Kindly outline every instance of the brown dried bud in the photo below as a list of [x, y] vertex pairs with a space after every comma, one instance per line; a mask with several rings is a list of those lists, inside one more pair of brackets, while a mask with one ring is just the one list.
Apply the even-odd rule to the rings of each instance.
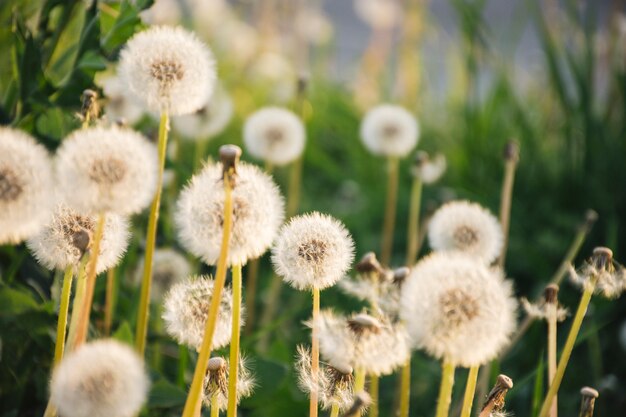
[[347, 320], [349, 329], [356, 335], [360, 336], [366, 332], [379, 333], [382, 327], [382, 325], [379, 320], [369, 315], [364, 313], [360, 313]]
[[505, 403], [505, 397], [509, 389], [513, 388], [513, 383], [512, 379], [505, 375], [502, 374], [498, 376], [496, 383], [488, 395], [486, 400], [483, 405], [481, 411], [486, 409], [488, 406], [493, 411], [499, 411], [503, 410]]
[[382, 268], [376, 257], [375, 252], [367, 252], [355, 266], [355, 270], [359, 273], [365, 274], [370, 273], [374, 273], [374, 272], [378, 273], [382, 272]]
[[545, 287], [544, 292], [544, 296], [546, 303], [552, 304], [556, 304], [558, 302], [558, 298], [559, 286], [556, 284], [550, 284]]
[[593, 251], [591, 259], [591, 262], [594, 267], [599, 270], [606, 270], [611, 268], [613, 260], [613, 253], [611, 249], [604, 247], [596, 247]]
[[72, 239], [72, 245], [77, 248], [80, 252], [82, 257], [86, 252], [89, 248], [91, 243], [91, 233], [87, 230], [82, 228], [73, 232], [71, 237]]
[[221, 357], [213, 357], [211, 358], [210, 358], [207, 365], [207, 369], [212, 372], [214, 372], [226, 367], [226, 361]]
[[241, 148], [235, 145], [230, 144], [228, 145], [224, 145], [220, 147], [219, 152], [220, 160], [223, 165], [223, 177], [231, 179], [229, 180], [234, 181], [234, 175], [236, 175], [236, 168], [240, 158], [242, 154]]
[[504, 160], [516, 163], [519, 161], [519, 146], [517, 142], [513, 140], [509, 140], [505, 146], [503, 154]]
[[595, 402], [599, 395], [598, 391], [590, 387], [583, 387], [580, 392], [582, 397], [581, 406], [579, 417], [592, 417], [594, 412]]
[[98, 103], [98, 94], [95, 90], [87, 89], [82, 92], [81, 98], [81, 107], [80, 116], [83, 121], [89, 122], [90, 120], [97, 119], [100, 111]]
[[393, 272], [393, 283], [399, 285], [403, 284], [407, 277], [409, 276], [410, 272], [410, 268], [406, 267], [398, 267], [400, 268], [396, 268]]

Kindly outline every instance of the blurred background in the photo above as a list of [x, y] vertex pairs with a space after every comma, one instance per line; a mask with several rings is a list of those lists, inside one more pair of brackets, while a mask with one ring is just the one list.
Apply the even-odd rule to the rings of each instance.
[[[108, 123], [121, 117], [154, 140], [158, 123], [152, 115], [137, 114], [122, 90], [114, 88], [115, 64], [122, 45], [134, 33], [151, 24], [181, 25], [195, 31], [215, 52], [223, 94], [233, 107], [223, 127], [207, 137], [189, 139], [174, 126], [166, 167], [170, 172], [157, 246], [179, 248], [170, 216], [180, 188], [198, 167], [224, 143], [241, 144], [242, 123], [254, 110], [267, 105], [285, 106], [300, 114], [306, 123], [308, 142], [304, 158], [300, 212], [315, 210], [331, 213], [345, 222], [357, 242], [357, 257], [379, 249], [385, 198], [385, 161], [368, 154], [359, 139], [359, 122], [367, 108], [385, 101], [401, 104], [417, 115], [422, 133], [418, 149], [446, 155], [448, 168], [441, 181], [424, 189], [422, 219], [447, 200], [463, 198], [479, 202], [497, 214], [504, 168], [502, 152], [509, 139], [520, 144], [520, 161], [516, 173], [506, 271], [515, 281], [517, 296], [536, 297], [554, 274], [584, 219], [587, 208], [596, 210], [599, 217], [575, 260], [579, 266], [595, 246], [610, 246], [617, 261], [626, 261], [626, 24], [624, 1], [490, 0], [335, 0], [319, 1], [274, 0], [244, 1], [190, 0], [81, 1], [73, 0], [1, 0], [0, 5], [0, 124], [23, 128], [53, 150], [70, 131], [79, 127], [80, 95], [87, 87], [99, 91]], [[0, 416], [34, 416], [43, 414], [53, 347], [58, 292], [53, 273], [40, 268], [24, 246], [0, 247]], [[255, 394], [241, 405], [242, 416], [267, 417], [306, 414], [308, 400], [297, 388], [291, 364], [297, 343], [306, 343], [308, 335], [303, 323], [310, 311], [308, 296], [284, 287], [276, 319], [255, 328], [242, 341], [259, 383]], [[595, 416], [623, 416], [626, 405], [626, 303], [623, 299], [609, 301], [598, 297], [593, 300], [560, 392], [560, 414], [578, 415], [579, 389], [586, 384], [600, 390]], [[519, 416], [535, 416], [544, 390], [544, 325], [537, 322], [502, 361], [484, 369], [492, 381], [500, 371], [516, 381], [507, 398], [507, 409]], [[148, 356], [154, 382], [147, 415], [174, 416], [180, 412], [196, 355], [176, 346], [154, 319]], [[113, 330], [116, 338], [130, 341], [140, 294], [133, 274], [141, 257], [146, 216], [136, 217], [130, 250], [120, 267]], [[421, 353], [414, 354], [411, 416], [433, 415], [439, 380], [439, 364]], [[392, 265], [404, 263], [412, 158], [401, 162], [400, 191]], [[351, 312], [361, 306], [334, 288], [323, 293], [322, 306]], [[393, 415], [396, 375], [381, 380], [381, 415]], [[264, 311], [263, 298], [272, 273], [268, 257], [261, 261], [259, 316]], [[562, 303], [574, 310], [580, 291], [564, 282], [561, 291]], [[453, 402], [462, 397], [465, 371], [458, 371]], [[289, 170], [280, 168], [273, 173], [283, 190], [287, 189]], [[102, 278], [96, 293], [96, 315], [101, 314], [105, 286]], [[196, 272], [212, 272], [189, 256]], [[568, 320], [560, 328], [560, 347], [570, 325]], [[159, 317], [159, 304], [154, 303], [152, 317]], [[425, 243], [420, 254], [430, 251]]]

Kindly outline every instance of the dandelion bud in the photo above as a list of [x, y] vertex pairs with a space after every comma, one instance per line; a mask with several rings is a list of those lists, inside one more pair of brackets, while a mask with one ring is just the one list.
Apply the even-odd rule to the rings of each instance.
[[608, 298], [617, 298], [626, 288], [626, 269], [621, 265], [614, 261], [613, 257], [613, 253], [609, 248], [603, 247], [598, 247], [593, 250], [592, 255], [589, 260], [585, 262], [578, 272], [571, 266], [569, 270], [571, 280], [577, 285], [583, 288], [593, 287], [594, 292], [599, 293]]
[[585, 214], [585, 218], [584, 222], [581, 226], [586, 232], [590, 231], [593, 226], [597, 220], [598, 218], [598, 213], [592, 209], [588, 209]]
[[100, 111], [98, 103], [98, 94], [95, 90], [87, 89], [82, 92], [81, 98], [82, 102], [80, 114], [83, 121], [88, 121], [97, 119]]
[[362, 313], [354, 316], [347, 320], [348, 326], [357, 337], [362, 335], [367, 332], [380, 333], [382, 325], [377, 319], [367, 314]]
[[505, 403], [505, 397], [508, 391], [513, 387], [513, 383], [512, 379], [505, 375], [499, 375], [495, 384], [491, 391], [489, 393], [482, 407], [481, 412], [481, 417], [486, 409], [490, 412], [500, 412], [504, 409]]
[[539, 319], [550, 320], [554, 310], [551, 306], [556, 305], [556, 320], [559, 322], [565, 320], [569, 313], [568, 309], [561, 306], [558, 302], [558, 298], [559, 286], [556, 284], [550, 284], [545, 287], [543, 300], [537, 303], [532, 303], [525, 298], [520, 299], [523, 308], [530, 317]]
[[417, 145], [419, 137], [419, 126], [417, 121], [414, 116], [405, 109], [397, 105], [384, 104], [375, 107], [368, 111], [362, 121], [360, 130], [361, 134], [361, 138], [365, 146], [372, 154], [376, 155], [394, 157], [404, 157]]
[[612, 267], [613, 253], [611, 249], [604, 247], [596, 247], [593, 251], [591, 263], [592, 262], [597, 270], [606, 270]]
[[224, 175], [229, 172], [235, 173], [237, 172], [236, 168], [242, 154], [241, 148], [236, 145], [230, 144], [222, 145], [219, 150], [219, 154], [220, 160], [222, 164], [223, 170]]
[[556, 284], [550, 284], [548, 285], [547, 285], [544, 291], [544, 296], [546, 303], [553, 304], [557, 303], [558, 302], [558, 298], [559, 286]]
[[354, 400], [352, 404], [348, 410], [344, 413], [342, 417], [353, 417], [358, 416], [363, 414], [371, 404], [372, 400], [368, 393], [364, 391], [355, 394]]
[[399, 267], [393, 271], [393, 283], [398, 285], [402, 285], [403, 284], [410, 273], [410, 268], [406, 267]]
[[447, 167], [446, 157], [442, 154], [437, 154], [434, 158], [430, 158], [426, 152], [422, 151], [417, 151], [411, 172], [413, 176], [420, 179], [425, 184], [431, 184], [437, 181], [444, 174]]
[[581, 402], [581, 407], [579, 417], [593, 417], [596, 397], [597, 399], [599, 395], [598, 391], [590, 387], [583, 387], [580, 392], [582, 397]]
[[504, 148], [503, 155], [504, 159], [507, 161], [514, 162], [512, 163], [517, 163], [519, 159], [519, 146], [517, 142], [513, 140], [509, 140], [511, 141], [508, 141]]
[[[202, 397], [204, 404], [208, 407], [213, 405], [211, 401], [217, 395], [217, 403], [219, 410], [226, 410], [228, 403], [229, 362], [221, 357], [212, 357], [208, 362], [206, 375], [204, 380]], [[245, 357], [240, 357], [238, 364], [238, 370], [236, 391], [237, 403], [243, 398], [250, 396], [254, 388], [255, 383], [247, 366], [247, 361]]]
[[365, 274], [372, 273], [377, 272], [375, 273], [380, 273], [383, 269], [378, 261], [374, 252], [367, 252], [355, 266], [355, 270], [359, 273]]

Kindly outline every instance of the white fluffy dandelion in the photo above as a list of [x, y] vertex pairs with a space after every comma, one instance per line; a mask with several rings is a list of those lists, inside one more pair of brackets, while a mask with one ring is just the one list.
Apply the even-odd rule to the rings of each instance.
[[442, 154], [437, 154], [433, 157], [430, 157], [425, 151], [418, 151], [412, 169], [412, 174], [416, 177], [420, 179], [423, 184], [432, 184], [439, 180], [442, 177], [446, 170], [447, 166], [446, 157]]
[[254, 157], [278, 166], [287, 164], [298, 158], [304, 150], [305, 144], [305, 131], [302, 121], [292, 112], [286, 109], [278, 107], [267, 107], [259, 110], [249, 116], [244, 125], [244, 144], [248, 152]]
[[223, 131], [231, 120], [234, 110], [233, 102], [231, 98], [223, 87], [218, 86], [213, 94], [209, 91], [204, 105], [196, 112], [175, 117], [172, 120], [174, 129], [180, 133], [184, 139], [195, 141], [199, 141], [214, 137]]
[[478, 204], [465, 201], [453, 201], [442, 206], [433, 215], [428, 226], [428, 236], [430, 245], [434, 250], [443, 251], [458, 250], [483, 260], [487, 263], [494, 261], [501, 254], [504, 238], [501, 227], [496, 217], [492, 215], [489, 211]]
[[49, 155], [44, 147], [36, 143], [35, 139], [21, 131], [10, 128], [0, 127], [0, 244], [7, 243], [17, 243], [37, 232], [49, 218], [54, 204], [54, 193], [52, 169]]
[[280, 103], [284, 103], [290, 100], [294, 95], [296, 88], [297, 74], [291, 62], [282, 55], [274, 52], [265, 52], [258, 55], [255, 61], [250, 68], [250, 78], [255, 82], [259, 83], [261, 89], [270, 92], [273, 99]]
[[516, 325], [516, 314], [517, 302], [513, 296], [511, 283], [505, 280], [500, 269], [489, 267], [483, 262], [461, 253], [435, 253], [421, 260], [412, 270], [403, 287], [400, 303], [401, 307], [400, 314], [406, 324], [414, 346], [423, 349], [436, 358], [446, 360], [457, 366], [469, 367], [483, 364], [494, 358], [507, 344]]
[[384, 30], [393, 28], [399, 21], [401, 17], [401, 10], [396, 1], [392, 0], [355, 0], [354, 5], [357, 15], [370, 26], [375, 29]]
[[369, 110], [363, 119], [361, 126], [361, 138], [365, 146], [372, 154], [377, 155], [393, 157], [403, 157], [410, 153], [418, 143], [419, 135], [419, 126], [415, 117], [405, 109], [399, 106], [387, 104], [383, 104], [375, 107]]
[[173, 115], [180, 115], [195, 112], [205, 104], [207, 91], [211, 89], [215, 82], [216, 75], [214, 58], [208, 47], [193, 34], [179, 27], [156, 26], [134, 35], [128, 42], [122, 51], [119, 66], [119, 74], [126, 82], [130, 91], [151, 111]]
[[293, 218], [282, 228], [272, 250], [272, 260], [276, 273], [292, 286], [298, 290], [323, 289], [333, 285], [346, 274], [354, 258], [354, 244], [352, 238], [342, 223], [330, 216], [315, 212]]
[[[41, 230], [27, 241], [27, 245], [41, 264], [48, 269], [57, 269], [62, 270], [70, 266], [77, 266], [95, 233], [97, 221], [97, 216], [80, 214], [64, 204], [59, 204], [55, 210], [50, 222]], [[96, 269], [98, 274], [116, 265], [127, 249], [129, 234], [129, 227], [127, 219], [119, 215], [111, 214], [106, 217], [99, 252]]]
[[155, 193], [157, 178], [157, 157], [156, 148], [141, 135], [132, 130], [113, 126], [109, 128], [100, 127], [78, 130], [65, 139], [57, 152], [56, 167], [60, 188], [63, 193], [64, 201], [70, 206], [80, 212], [112, 212], [124, 215], [137, 213], [147, 207]]
[[133, 125], [140, 120], [144, 113], [143, 109], [136, 103], [129, 93], [120, 77], [116, 75], [104, 79], [101, 83], [105, 99], [104, 113], [108, 120], [113, 123], [121, 121], [129, 125]]
[[[187, 279], [172, 286], [164, 299], [164, 309], [163, 318], [165, 322], [167, 332], [180, 343], [198, 349], [202, 346], [206, 322], [213, 293], [214, 281], [210, 277], [198, 276]], [[231, 338], [232, 306], [232, 294], [229, 288], [224, 288], [221, 293], [221, 298], [213, 341], [212, 349], [217, 349], [223, 347], [229, 343]], [[243, 325], [243, 312], [240, 321], [240, 326]]]
[[[250, 259], [256, 258], [263, 254], [271, 245], [284, 218], [284, 202], [278, 188], [272, 178], [253, 165], [240, 162], [237, 166], [236, 183], [232, 192], [233, 212], [233, 219], [227, 263], [231, 265], [243, 265]], [[224, 188], [222, 182], [222, 163], [206, 165], [203, 170], [192, 178], [189, 185], [183, 190], [178, 201], [175, 219], [178, 229], [179, 240], [185, 248], [211, 265], [216, 263], [220, 255], [223, 225]]]
[[62, 417], [131, 417], [137, 414], [146, 400], [149, 384], [142, 359], [129, 347], [113, 340], [99, 340], [82, 346], [65, 357], [53, 372], [50, 388], [51, 392], [50, 401], [57, 409]]
[[[154, 252], [153, 256], [152, 277], [152, 285], [150, 295], [152, 300], [157, 301], [162, 299], [171, 286], [183, 280], [189, 276], [191, 272], [191, 267], [188, 261], [182, 254], [175, 250], [170, 248], [157, 248]], [[142, 258], [135, 272], [135, 282], [140, 283], [142, 279], [145, 259]]]
[[[206, 375], [203, 382], [203, 389], [202, 398], [205, 405], [209, 407], [212, 406], [212, 398], [216, 396], [218, 410], [226, 410], [228, 402], [229, 361], [221, 357], [217, 356], [209, 359]], [[238, 363], [238, 370], [236, 391], [237, 403], [242, 399], [250, 396], [255, 386], [255, 381], [248, 367], [246, 357], [240, 356]]]

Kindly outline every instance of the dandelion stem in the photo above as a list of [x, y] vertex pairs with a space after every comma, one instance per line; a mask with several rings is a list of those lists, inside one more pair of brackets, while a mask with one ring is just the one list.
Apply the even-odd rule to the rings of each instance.
[[339, 415], [339, 407], [337, 403], [333, 403], [332, 405], [330, 417], [338, 417]]
[[369, 417], [378, 417], [379, 413], [378, 403], [379, 391], [379, 380], [378, 376], [370, 375], [369, 392], [370, 396], [373, 400], [369, 412]]
[[75, 349], [86, 341], [89, 324], [90, 314], [92, 306], [95, 288], [98, 257], [105, 223], [105, 214], [100, 212], [95, 231], [95, 235], [90, 252], [89, 261], [86, 268], [87, 272], [85, 292], [84, 298], [80, 309], [74, 342], [72, 348]]
[[408, 417], [409, 415], [410, 394], [411, 378], [411, 358], [409, 358], [402, 368], [401, 373], [400, 397], [398, 417]]
[[422, 187], [422, 180], [417, 176], [415, 176], [412, 183], [410, 202], [408, 225], [407, 235], [408, 237], [408, 245], [406, 257], [406, 265], [409, 266], [413, 265], [416, 261], [418, 252], [419, 236], [419, 220], [421, 203]]
[[461, 417], [469, 417], [471, 414], [472, 406], [475, 394], [477, 380], [479, 368], [479, 366], [472, 366], [469, 370], [464, 397], [462, 408]]
[[[320, 292], [319, 288], [315, 287], [312, 292], [313, 294], [313, 304], [312, 311], [313, 309], [312, 319], [313, 323], [312, 330], [311, 370], [313, 386], [318, 386], [319, 370], [319, 346], [318, 323], [320, 311]], [[318, 394], [316, 390], [312, 390], [310, 397], [310, 410], [309, 417], [317, 417], [318, 413]]]
[[257, 288], [258, 277], [260, 258], [257, 258], [250, 261], [250, 262], [247, 266], [246, 289], [246, 325], [244, 331], [247, 336], [252, 332], [256, 317], [255, 310], [255, 303]]
[[151, 205], [146, 238], [146, 244], [139, 309], [138, 314], [135, 342], [135, 348], [142, 357], [144, 356], [146, 341], [149, 310], [150, 293], [152, 280], [153, 257], [155, 246], [160, 205], [163, 175], [166, 155], [169, 122], [168, 113], [162, 112], [160, 119], [158, 142], [158, 150], [159, 166], [157, 182], [157, 189]]
[[437, 406], [436, 417], [447, 417], [451, 400], [452, 389], [454, 382], [454, 374], [455, 366], [447, 360], [444, 360], [442, 364], [442, 377]]
[[61, 360], [63, 356], [65, 345], [65, 341], [69, 303], [73, 277], [74, 265], [71, 265], [66, 268], [63, 279], [63, 284], [60, 303], [56, 339], [54, 361], [54, 365], [57, 365]]
[[[364, 391], [365, 387], [365, 382], [366, 374], [364, 369], [362, 368], [357, 368], [355, 371], [354, 389], [353, 390], [355, 394], [358, 394]], [[359, 417], [361, 416], [361, 412], [359, 410], [355, 415], [355, 417]]]
[[498, 260], [498, 264], [503, 267], [505, 263], [509, 237], [509, 230], [511, 206], [515, 173], [518, 161], [518, 152], [517, 145], [513, 142], [509, 142], [505, 150], [505, 172], [501, 195], [500, 208], [500, 221], [504, 239], [501, 255]]
[[[547, 320], [548, 342], [547, 340], [548, 348], [548, 380], [550, 384], [554, 381], [557, 365], [557, 311], [558, 305], [555, 303], [550, 303], [546, 306], [549, 310]], [[557, 417], [558, 411], [558, 404], [557, 395], [555, 394], [549, 417]]]
[[226, 172], [224, 179], [224, 192], [225, 190], [224, 203], [223, 230], [220, 255], [217, 266], [215, 281], [208, 315], [205, 326], [205, 330], [203, 340], [196, 365], [192, 382], [185, 405], [182, 416], [185, 417], [192, 417], [197, 403], [201, 398], [200, 396], [203, 382], [211, 352], [212, 346], [212, 342], [215, 331], [217, 315], [221, 299], [222, 290], [224, 286], [226, 275], [226, 264], [228, 252], [228, 247], [232, 225], [232, 197], [231, 180], [232, 172]]
[[78, 274], [76, 286], [76, 291], [72, 306], [72, 312], [67, 340], [67, 350], [72, 351], [74, 347], [74, 342], [80, 314], [80, 310], [85, 297], [86, 279], [86, 267], [89, 257], [86, 253], [82, 258], [78, 268]]
[[559, 361], [555, 376], [551, 383], [547, 394], [542, 406], [538, 417], [547, 417], [560, 386], [576, 340], [579, 332], [595, 287], [598, 277], [594, 275], [589, 284], [585, 288], [578, 307], [569, 333]]
[[219, 417], [219, 406], [218, 402], [219, 394], [217, 392], [212, 395], [211, 399], [210, 412], [210, 417]]
[[240, 316], [242, 293], [242, 276], [241, 265], [233, 265], [231, 269], [232, 275], [233, 307], [232, 324], [230, 348], [229, 378], [228, 381], [228, 400], [227, 417], [236, 417], [237, 413], [237, 389], [240, 339]]
[[114, 300], [114, 294], [116, 275], [116, 270], [114, 266], [107, 271], [105, 303], [104, 331], [105, 336], [109, 336], [111, 332], [113, 316]]
[[300, 200], [301, 180], [303, 165], [303, 157], [301, 156], [291, 164], [289, 180], [286, 213], [288, 218], [293, 216], [297, 213]]
[[[388, 180], [384, 221], [381, 254], [381, 264], [388, 266], [391, 259], [393, 240], [393, 234], [395, 223], [398, 186], [398, 166], [399, 160], [395, 157], [389, 157], [387, 164], [387, 176]], [[373, 398], [373, 402], [377, 402], [377, 398]]]

